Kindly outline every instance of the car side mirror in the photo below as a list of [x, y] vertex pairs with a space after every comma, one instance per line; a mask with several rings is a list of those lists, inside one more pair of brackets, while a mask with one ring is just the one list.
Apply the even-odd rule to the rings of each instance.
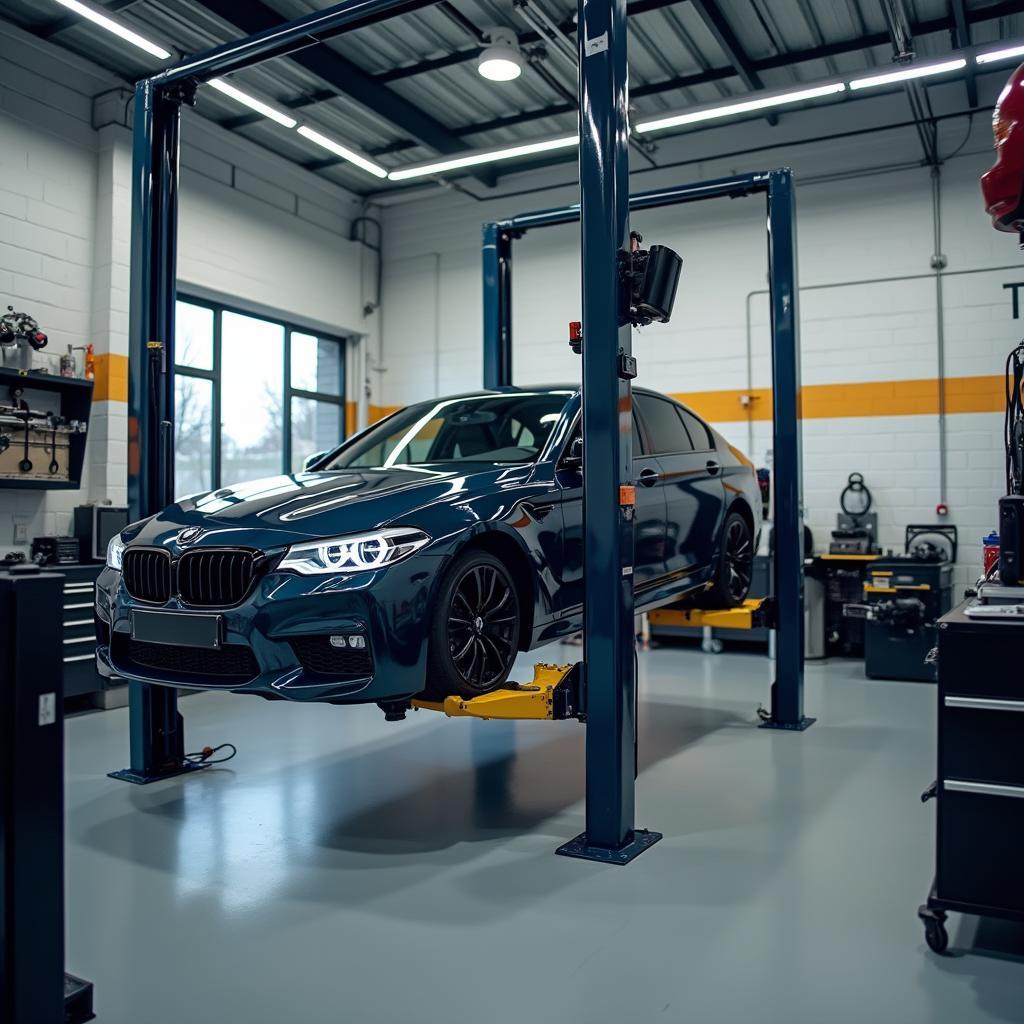
[[303, 463], [303, 471], [308, 471], [321, 460], [327, 454], [326, 450], [308, 456]]
[[572, 442], [562, 461], [563, 467], [578, 470], [582, 469], [583, 461], [583, 441], [582, 437], [577, 437]]

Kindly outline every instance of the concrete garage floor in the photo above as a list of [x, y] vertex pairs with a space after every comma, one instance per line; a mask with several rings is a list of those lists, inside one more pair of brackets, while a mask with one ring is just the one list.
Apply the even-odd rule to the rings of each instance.
[[102, 1024], [374, 1022], [649, 1022], [956, 1022], [1024, 1020], [1024, 934], [1020, 928], [951, 916], [952, 957], [938, 958], [926, 950], [916, 911], [931, 881], [934, 804], [922, 807], [918, 796], [934, 776], [934, 690], [927, 685], [865, 682], [859, 662], [808, 666], [807, 709], [821, 720], [804, 735], [755, 730], [753, 708], [766, 697], [767, 663], [762, 656], [662, 649], [641, 655], [641, 769], [637, 824], [662, 830], [666, 839], [626, 868], [554, 857], [554, 847], [583, 829], [583, 727], [575, 723], [454, 722], [423, 711], [390, 726], [375, 709], [294, 706], [208, 693], [183, 700], [190, 750], [230, 739], [240, 752], [227, 768], [141, 788], [109, 780], [104, 773], [127, 763], [127, 711], [90, 715], [68, 721], [68, 969], [93, 980]]

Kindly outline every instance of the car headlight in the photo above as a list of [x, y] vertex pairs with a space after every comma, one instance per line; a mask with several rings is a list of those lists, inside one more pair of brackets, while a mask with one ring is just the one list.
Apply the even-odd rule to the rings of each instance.
[[123, 555], [126, 545], [122, 540], [120, 534], [116, 534], [109, 540], [106, 556], [106, 565], [111, 568], [119, 571], [122, 569]]
[[421, 531], [409, 528], [392, 528], [362, 534], [345, 536], [291, 546], [278, 566], [279, 571], [289, 569], [304, 575], [359, 572], [385, 567], [409, 556], [430, 542], [430, 537]]

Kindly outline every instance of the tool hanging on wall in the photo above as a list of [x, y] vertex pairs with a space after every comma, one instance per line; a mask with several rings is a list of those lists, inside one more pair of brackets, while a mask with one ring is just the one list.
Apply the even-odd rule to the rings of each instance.
[[29, 449], [31, 434], [30, 413], [26, 402], [22, 401], [18, 403], [24, 412], [24, 457], [19, 463], [19, 470], [24, 473], [32, 472], [33, 464], [29, 457]]
[[54, 421], [51, 440], [51, 460], [48, 466], [48, 470], [51, 475], [55, 474], [59, 471], [60, 467], [57, 457], [57, 425]]

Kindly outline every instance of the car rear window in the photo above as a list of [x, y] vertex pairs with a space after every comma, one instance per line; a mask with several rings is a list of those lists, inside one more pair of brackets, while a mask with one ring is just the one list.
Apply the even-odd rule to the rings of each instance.
[[714, 442], [710, 430], [706, 424], [686, 408], [677, 406], [677, 410], [683, 421], [689, 434], [695, 450], [700, 451], [710, 450], [714, 448]]

